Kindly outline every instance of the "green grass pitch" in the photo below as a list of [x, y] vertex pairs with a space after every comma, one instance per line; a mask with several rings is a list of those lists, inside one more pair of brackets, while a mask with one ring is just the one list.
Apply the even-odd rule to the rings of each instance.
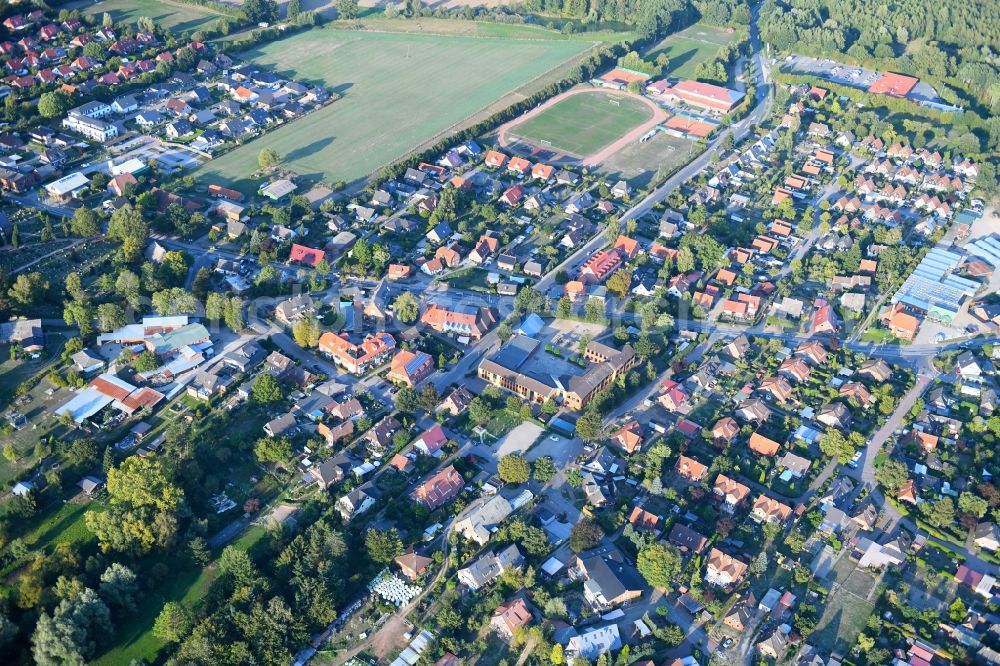
[[[511, 128], [510, 133], [537, 145], [542, 145], [580, 157], [591, 155], [622, 137], [628, 132], [653, 117], [652, 111], [640, 100], [607, 92], [596, 91], [566, 97], [540, 113]], [[620, 102], [616, 106], [613, 101]]]

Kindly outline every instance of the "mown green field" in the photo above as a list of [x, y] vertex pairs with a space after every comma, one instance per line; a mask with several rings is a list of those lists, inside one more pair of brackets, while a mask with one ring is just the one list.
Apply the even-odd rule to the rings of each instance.
[[266, 66], [284, 75], [316, 84], [342, 94], [344, 98], [203, 165], [195, 174], [212, 181], [226, 181], [237, 185], [257, 168], [257, 156], [263, 147], [275, 148], [292, 170], [301, 175], [348, 183], [365, 177], [593, 46], [590, 42], [575, 40], [511, 39], [341, 30], [326, 28], [305, 32], [245, 53], [242, 57]]
[[537, 145], [550, 146], [556, 150], [580, 157], [591, 155], [622, 137], [628, 132], [651, 118], [654, 113], [641, 101], [631, 97], [600, 91], [595, 91], [566, 97], [540, 113], [511, 128], [509, 133]]
[[97, 3], [74, 3], [68, 7], [78, 7], [84, 15], [101, 15], [106, 12], [111, 14], [113, 21], [133, 22], [142, 17], [149, 17], [158, 25], [180, 32], [191, 32], [208, 27], [223, 15], [208, 8], [194, 5], [171, 2], [167, 0], [103, 0]]
[[653, 61], [661, 54], [665, 54], [670, 62], [665, 76], [675, 79], [693, 78], [698, 65], [714, 57], [721, 47], [735, 40], [735, 33], [728, 33], [723, 29], [698, 23], [682, 31], [666, 37], [644, 54], [646, 59]]

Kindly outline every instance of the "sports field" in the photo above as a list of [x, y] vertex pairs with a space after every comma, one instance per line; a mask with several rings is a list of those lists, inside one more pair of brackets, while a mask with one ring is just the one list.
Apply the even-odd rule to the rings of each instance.
[[85, 15], [101, 15], [107, 11], [115, 21], [133, 22], [144, 16], [152, 19], [156, 24], [172, 30], [192, 32], [210, 26], [223, 15], [207, 7], [171, 2], [167, 0], [103, 0], [99, 2], [71, 3], [64, 7], [77, 8]]
[[540, 146], [550, 147], [558, 151], [581, 157], [592, 155], [620, 138], [652, 117], [653, 113], [643, 102], [633, 97], [602, 91], [595, 91], [584, 94], [576, 94], [562, 99], [543, 111], [510, 128], [509, 134]]
[[328, 28], [311, 30], [244, 53], [240, 57], [267, 66], [281, 74], [315, 84], [322, 84], [344, 98], [203, 165], [195, 175], [238, 184], [256, 169], [258, 153], [264, 147], [274, 148], [293, 171], [304, 176], [351, 183], [368, 175], [591, 48], [593, 44], [583, 41], [525, 40], [338, 30]]
[[692, 78], [698, 65], [714, 57], [721, 47], [730, 43], [736, 39], [736, 33], [727, 33], [725, 29], [698, 23], [665, 38], [655, 45], [643, 56], [653, 62], [659, 54], [665, 54], [669, 60], [669, 67], [665, 75], [671, 78]]

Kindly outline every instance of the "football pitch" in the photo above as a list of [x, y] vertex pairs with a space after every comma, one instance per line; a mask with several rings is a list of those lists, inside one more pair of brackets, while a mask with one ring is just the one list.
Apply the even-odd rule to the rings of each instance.
[[526, 40], [339, 30], [330, 28], [311, 30], [241, 54], [240, 58], [264, 65], [281, 75], [312, 84], [320, 84], [344, 97], [201, 166], [195, 175], [247, 187], [245, 181], [256, 168], [259, 151], [267, 146], [276, 150], [293, 172], [312, 179], [351, 183], [367, 176], [593, 47], [588, 41]]
[[643, 102], [633, 97], [601, 91], [593, 91], [566, 97], [535, 115], [512, 127], [509, 131], [511, 135], [535, 144], [580, 157], [592, 155], [620, 138], [652, 117], [653, 113]]
[[728, 33], [723, 29], [698, 23], [667, 37], [652, 47], [644, 56], [653, 62], [659, 54], [665, 54], [669, 60], [668, 71], [664, 74], [673, 79], [693, 78], [698, 65], [714, 57], [721, 47], [737, 39], [735, 33]]
[[140, 17], [150, 17], [156, 24], [173, 31], [191, 32], [208, 27], [225, 15], [210, 8], [189, 4], [175, 3], [168, 0], [103, 0], [97, 3], [85, 2], [74, 2], [64, 6], [69, 9], [78, 8], [85, 15], [95, 15], [99, 18], [105, 12], [109, 13], [115, 21], [134, 23]]

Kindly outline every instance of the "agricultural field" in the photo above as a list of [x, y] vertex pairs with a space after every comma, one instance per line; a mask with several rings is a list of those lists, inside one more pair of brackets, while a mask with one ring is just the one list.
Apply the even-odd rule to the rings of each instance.
[[730, 43], [736, 39], [736, 33], [729, 33], [724, 29], [699, 23], [663, 39], [648, 50], [643, 56], [652, 62], [661, 54], [665, 54], [669, 60], [669, 67], [665, 75], [672, 79], [683, 79], [692, 78], [698, 65], [714, 57], [721, 47]]
[[247, 52], [241, 56], [293, 78], [327, 86], [329, 90], [342, 94], [343, 98], [202, 166], [195, 174], [206, 179], [227, 181], [246, 188], [245, 180], [256, 169], [258, 152], [267, 146], [276, 150], [290, 169], [307, 179], [355, 182], [449, 130], [480, 111], [590, 49], [590, 42], [567, 40], [509, 39], [346, 31], [329, 28], [306, 32]]
[[612, 143], [651, 118], [654, 114], [640, 99], [608, 92], [595, 91], [566, 97], [536, 115], [530, 117], [510, 129], [509, 134], [534, 144], [550, 147], [557, 151], [583, 157], [593, 154]]
[[168, 0], [103, 0], [97, 3], [83, 2], [74, 3], [64, 6], [69, 9], [78, 8], [85, 15], [101, 15], [106, 12], [111, 14], [113, 21], [133, 22], [142, 17], [149, 17], [158, 25], [179, 32], [192, 32], [208, 27], [223, 15], [209, 8], [195, 5], [172, 2]]

